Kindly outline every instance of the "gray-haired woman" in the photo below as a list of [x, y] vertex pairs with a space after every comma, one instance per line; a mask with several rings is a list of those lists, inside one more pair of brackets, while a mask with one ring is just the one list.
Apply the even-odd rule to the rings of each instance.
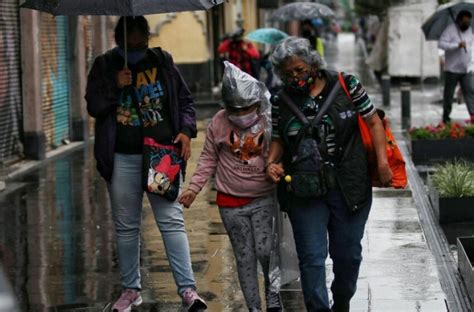
[[[314, 196], [298, 197], [292, 180], [297, 172], [293, 172], [294, 160], [298, 159], [296, 138], [303, 124], [288, 105], [288, 98], [311, 121], [317, 114], [339, 80], [339, 73], [325, 69], [323, 61], [317, 52], [312, 49], [308, 40], [289, 36], [274, 49], [271, 59], [276, 72], [285, 84], [284, 94], [274, 95], [272, 104], [273, 137], [266, 172], [275, 183], [280, 182], [279, 193], [280, 203], [286, 207], [293, 228], [301, 275], [305, 304], [308, 311], [349, 311], [349, 303], [355, 292], [362, 255], [361, 241], [372, 201], [371, 182], [368, 171], [367, 155], [359, 133], [357, 114], [363, 117], [370, 130], [376, 151], [378, 167], [381, 183], [388, 184], [392, 177], [385, 150], [385, 139], [383, 125], [370, 99], [358, 80], [352, 75], [342, 74], [347, 93], [340, 87], [320, 123], [308, 132], [316, 139], [322, 160], [322, 168], [319, 176], [319, 188]], [[330, 308], [326, 285], [325, 262], [329, 250], [333, 262], [334, 280], [331, 287], [334, 303]]]

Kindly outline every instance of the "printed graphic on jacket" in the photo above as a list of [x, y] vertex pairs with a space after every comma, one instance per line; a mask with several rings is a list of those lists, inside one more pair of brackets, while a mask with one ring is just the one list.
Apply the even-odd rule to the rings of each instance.
[[263, 130], [255, 134], [248, 132], [242, 134], [237, 130], [235, 129], [230, 131], [229, 136], [228, 135], [229, 140], [228, 144], [231, 151], [233, 155], [239, 159], [241, 163], [246, 164], [250, 164], [251, 160], [254, 158], [262, 155], [264, 140], [264, 132]]
[[163, 108], [162, 101], [165, 94], [161, 82], [158, 78], [158, 69], [155, 67], [136, 74], [136, 84], [133, 93], [122, 93], [121, 101], [120, 105], [117, 109], [117, 122], [123, 125], [136, 127], [140, 126], [139, 118], [131, 97], [135, 97], [138, 101], [143, 119], [143, 127], [152, 127], [163, 121], [162, 112]]

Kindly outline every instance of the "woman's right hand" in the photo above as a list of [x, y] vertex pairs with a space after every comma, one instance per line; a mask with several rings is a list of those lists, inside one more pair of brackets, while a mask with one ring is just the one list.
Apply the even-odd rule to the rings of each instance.
[[181, 204], [186, 208], [189, 208], [195, 199], [197, 195], [195, 192], [189, 189], [187, 189], [179, 196], [178, 201]]
[[279, 164], [274, 163], [270, 163], [266, 168], [266, 174], [269, 179], [275, 183], [278, 183], [285, 174], [282, 163], [277, 163]]
[[118, 88], [122, 89], [123, 88], [132, 84], [132, 72], [128, 69], [123, 69], [117, 73], [116, 80]]

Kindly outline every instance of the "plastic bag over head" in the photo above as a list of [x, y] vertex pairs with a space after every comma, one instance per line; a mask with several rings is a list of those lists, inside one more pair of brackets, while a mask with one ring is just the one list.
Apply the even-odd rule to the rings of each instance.
[[236, 66], [227, 61], [223, 61], [225, 67], [222, 82], [222, 99], [226, 107], [229, 106], [235, 108], [243, 108], [248, 107], [260, 101], [265, 97], [264, 93], [267, 91], [263, 83], [257, 80], [250, 75], [240, 69]]
[[258, 103], [259, 105], [258, 113], [265, 118], [265, 127], [266, 137], [270, 140], [272, 127], [271, 124], [271, 112], [270, 93], [267, 89], [264, 83], [257, 80], [255, 78], [241, 70], [236, 66], [227, 61], [224, 61], [224, 72], [222, 82], [222, 98], [224, 107], [241, 108], [249, 107]]

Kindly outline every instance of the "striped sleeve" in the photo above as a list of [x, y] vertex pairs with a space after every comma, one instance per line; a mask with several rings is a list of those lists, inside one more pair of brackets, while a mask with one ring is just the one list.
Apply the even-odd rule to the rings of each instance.
[[272, 96], [271, 100], [272, 106], [272, 111], [271, 109], [272, 117], [272, 138], [280, 138], [279, 127], [278, 127], [280, 115], [279, 112], [279, 106], [277, 102], [278, 96], [274, 95], [276, 96]]
[[356, 77], [352, 75], [348, 75], [345, 80], [347, 85], [356, 111], [365, 119], [370, 117], [377, 111], [366, 91], [360, 82]]

